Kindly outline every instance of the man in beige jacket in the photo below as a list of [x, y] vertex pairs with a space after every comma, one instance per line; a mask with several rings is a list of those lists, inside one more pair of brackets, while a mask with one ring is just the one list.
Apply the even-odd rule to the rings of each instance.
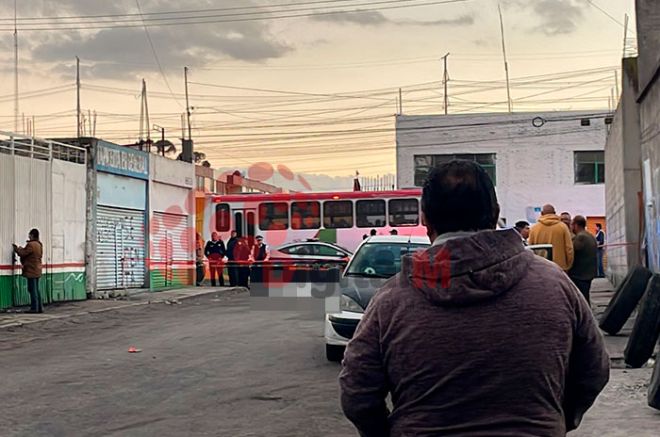
[[529, 239], [529, 245], [544, 244], [551, 244], [553, 249], [552, 257], [553, 261], [565, 271], [569, 270], [573, 264], [574, 252], [571, 233], [556, 213], [555, 208], [548, 204], [543, 206], [542, 210], [542, 214], [537, 223], [531, 229]]

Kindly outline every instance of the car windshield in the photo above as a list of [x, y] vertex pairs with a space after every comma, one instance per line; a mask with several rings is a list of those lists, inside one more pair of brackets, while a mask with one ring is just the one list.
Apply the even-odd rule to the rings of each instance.
[[358, 249], [346, 271], [346, 276], [354, 276], [377, 277], [388, 278], [399, 272], [401, 268], [401, 256], [423, 249], [428, 248], [429, 244], [388, 243], [366, 243]]

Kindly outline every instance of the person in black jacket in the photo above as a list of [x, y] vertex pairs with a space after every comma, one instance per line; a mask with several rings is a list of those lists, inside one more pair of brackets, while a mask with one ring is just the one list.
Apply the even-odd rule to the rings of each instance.
[[219, 285], [224, 287], [223, 266], [223, 258], [225, 257], [226, 251], [225, 245], [220, 236], [217, 232], [213, 232], [211, 241], [206, 244], [205, 250], [205, 254], [209, 262], [209, 266], [212, 286], [216, 286], [216, 277], [219, 277]]
[[238, 243], [237, 233], [234, 229], [231, 233], [231, 236], [227, 243], [226, 248], [226, 255], [228, 259], [229, 263], [228, 268], [229, 282], [231, 287], [237, 286], [239, 281], [238, 280], [239, 272], [238, 267], [234, 264], [236, 260], [235, 251], [236, 244]]

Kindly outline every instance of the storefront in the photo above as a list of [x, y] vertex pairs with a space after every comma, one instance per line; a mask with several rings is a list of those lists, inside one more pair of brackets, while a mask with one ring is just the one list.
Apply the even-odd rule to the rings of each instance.
[[150, 206], [151, 216], [149, 220], [149, 264], [150, 288], [155, 291], [167, 288], [188, 286], [194, 284], [194, 243], [195, 239], [194, 220], [194, 165], [181, 161], [175, 161], [155, 155], [150, 155], [151, 178], [150, 189]]
[[147, 193], [149, 174], [149, 161], [147, 153], [99, 141], [96, 150], [96, 197], [95, 220], [96, 225], [95, 252], [96, 291], [137, 289], [146, 287], [146, 253], [147, 229], [146, 225]]

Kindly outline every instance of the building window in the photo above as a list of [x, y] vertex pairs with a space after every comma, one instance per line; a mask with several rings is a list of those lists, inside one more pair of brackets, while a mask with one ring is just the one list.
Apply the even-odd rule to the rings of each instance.
[[386, 223], [386, 206], [384, 200], [358, 200], [356, 203], [356, 216], [357, 226], [365, 228], [368, 227], [384, 227]]
[[284, 202], [278, 202], [276, 203], [263, 203], [259, 205], [259, 228], [262, 230], [283, 230], [288, 228], [288, 204]]
[[220, 232], [224, 232], [229, 231], [230, 227], [230, 208], [229, 204], [221, 203], [216, 206], [216, 214], [215, 218], [216, 226], [216, 230]]
[[291, 229], [316, 229], [320, 228], [321, 221], [320, 212], [320, 203], [315, 201], [308, 202], [293, 202], [291, 205]]
[[417, 199], [394, 199], [389, 201], [389, 225], [394, 227], [401, 226], [415, 226], [419, 224], [419, 203]]
[[352, 201], [326, 201], [323, 206], [323, 219], [324, 227], [329, 229], [342, 228], [349, 228], [353, 227], [353, 205]]
[[442, 164], [455, 159], [459, 159], [473, 161], [479, 164], [484, 168], [492, 180], [494, 185], [496, 184], [496, 154], [492, 153], [482, 153], [478, 154], [452, 154], [430, 155], [414, 155], [414, 182], [416, 186], [422, 186], [427, 176], [431, 169], [437, 167]]
[[575, 181], [576, 184], [603, 184], [605, 177], [605, 170], [604, 151], [574, 151]]

